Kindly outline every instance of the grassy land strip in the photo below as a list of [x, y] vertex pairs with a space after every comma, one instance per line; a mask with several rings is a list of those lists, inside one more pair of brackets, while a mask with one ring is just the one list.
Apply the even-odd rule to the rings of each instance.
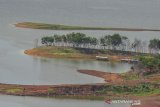
[[28, 50], [27, 49], [24, 53], [29, 55], [38, 56], [44, 57], [55, 58], [70, 58], [79, 59], [83, 59], [88, 58], [86, 59], [91, 59], [95, 58], [96, 54], [91, 55], [82, 53], [79, 51], [73, 48], [57, 47], [55, 47], [51, 46], [53, 47], [47, 46], [49, 47], [43, 46], [40, 47]]
[[35, 29], [39, 29], [54, 30], [112, 30], [127, 31], [160, 31], [160, 30], [156, 29], [146, 29], [130, 28], [118, 28], [102, 27], [92, 27], [76, 26], [69, 26], [65, 25], [53, 24], [37, 23], [31, 22], [23, 22], [15, 24], [16, 27], [27, 28]]

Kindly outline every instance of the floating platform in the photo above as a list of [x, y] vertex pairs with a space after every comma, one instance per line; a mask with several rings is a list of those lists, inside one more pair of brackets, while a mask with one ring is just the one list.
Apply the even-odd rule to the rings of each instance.
[[126, 59], [121, 59], [121, 62], [128, 63], [136, 64], [140, 61], [138, 60], [132, 59], [124, 58]]
[[100, 56], [96, 56], [96, 60], [107, 61], [109, 60], [108, 57]]

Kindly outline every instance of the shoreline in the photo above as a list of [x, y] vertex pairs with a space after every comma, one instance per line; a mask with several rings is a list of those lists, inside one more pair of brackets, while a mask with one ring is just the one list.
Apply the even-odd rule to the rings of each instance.
[[[90, 88], [90, 89], [94, 87], [101, 88], [105, 85], [102, 84], [98, 84], [96, 85], [90, 84], [92, 85], [80, 85], [82, 86], [76, 85], [58, 85], [60, 86], [54, 85], [46, 85], [42, 86], [38, 85], [37, 86], [29, 85], [25, 85], [7, 84], [0, 84], [0, 94], [5, 95], [21, 96], [25, 96], [42, 97], [46, 97], [60, 99], [74, 99], [81, 100], [79, 99], [92, 100], [96, 100], [105, 101], [117, 99], [119, 100], [123, 99], [121, 100], [139, 100], [141, 101], [141, 105], [138, 106], [139, 107], [152, 107], [156, 105], [158, 107], [160, 106], [160, 101], [159, 103], [160, 96], [158, 95], [152, 95], [145, 97], [140, 97], [125, 95], [115, 95], [117, 94], [112, 95], [108, 94], [109, 95], [94, 94], [90, 93], [88, 94], [84, 94], [70, 95], [69, 94], [63, 95], [65, 94], [57, 95], [53, 95], [53, 93], [51, 91], [52, 88], [62, 90], [66, 89], [66, 91], [69, 90], [78, 89], [76, 88], [86, 89]], [[25, 91], [21, 93], [15, 92], [16, 89], [20, 89], [21, 87], [22, 91], [25, 87]], [[14, 92], [2, 92], [2, 86], [3, 88], [4, 89], [9, 90], [13, 90], [14, 88]], [[137, 107], [137, 106], [130, 106], [133, 107]]]
[[114, 27], [116, 28], [112, 27], [94, 27], [78, 26], [71, 26], [67, 25], [51, 24], [42, 23], [28, 22], [21, 22], [14, 24], [15, 27], [24, 28], [37, 29], [52, 30], [104, 30], [119, 31], [158, 31], [159, 33], [160, 29], [153, 29], [137, 28], [118, 28]]
[[121, 74], [115, 73], [105, 72], [93, 70], [76, 70], [80, 73], [85, 74], [98, 77], [101, 78], [103, 78], [105, 82], [111, 82], [109, 83], [118, 82], [122, 82], [123, 81], [121, 76], [119, 75]]
[[[6, 84], [0, 83], [0, 94], [12, 95], [25, 96], [64, 96], [72, 95], [77, 96], [83, 95], [84, 96], [97, 96], [95, 95], [103, 96], [108, 94], [100, 93], [97, 91], [103, 90], [110, 87], [111, 86], [122, 86], [124, 85], [130, 87], [135, 86], [142, 83], [149, 83], [153, 84], [154, 87], [159, 87], [160, 89], [160, 84], [154, 84], [152, 78], [147, 78], [144, 80], [138, 80], [140, 79], [134, 80], [124, 80], [123, 76], [119, 73], [115, 73], [105, 72], [93, 70], [85, 70], [79, 69], [81, 70], [77, 70], [77, 72], [88, 75], [95, 76], [101, 78], [105, 80], [105, 83], [100, 83], [82, 84], [70, 84], [52, 85], [30, 85], [12, 84]], [[108, 95], [112, 96], [116, 95], [116, 93], [111, 93]], [[135, 95], [130, 94], [126, 94], [133, 97]], [[123, 97], [123, 93], [122, 95], [118, 94]], [[158, 75], [156, 76], [159, 78], [160, 78]]]
[[[27, 85], [11, 84], [2, 84], [1, 82], [0, 87], [0, 94], [6, 95], [21, 96], [27, 96], [44, 97], [48, 97], [67, 98], [71, 98], [76, 99], [76, 96], [79, 100], [79, 98], [86, 99], [97, 99], [101, 98], [102, 100], [104, 99], [104, 95], [98, 95], [98, 97], [96, 97], [94, 93], [91, 89], [93, 87], [102, 87], [105, 85], [99, 84], [86, 84], [82, 85], [74, 84], [58, 85]], [[82, 92], [83, 90], [83, 94]]]
[[[120, 100], [129, 99], [134, 100], [136, 99], [141, 101], [142, 105], [138, 107], [152, 107], [150, 106], [156, 103], [159, 107], [159, 103], [158, 102], [160, 98], [160, 93], [152, 93], [141, 96], [138, 95], [138, 96], [131, 93], [118, 93], [114, 91], [112, 93], [112, 88], [110, 87], [120, 87], [125, 86], [130, 87], [130, 88], [138, 85], [142, 83], [146, 83], [150, 81], [140, 81], [138, 80], [137, 82], [133, 80], [127, 81], [126, 82], [122, 81], [123, 77], [119, 75], [121, 74], [105, 72], [92, 70], [76, 70], [80, 73], [87, 74], [87, 75], [96, 76], [101, 78], [106, 79], [111, 76], [112, 74], [110, 82], [106, 80], [106, 83], [83, 84], [72, 84], [52, 85], [30, 85], [10, 84], [4, 84], [0, 83], [0, 94], [7, 95], [22, 96], [26, 96], [45, 97], [55, 98], [66, 99], [64, 98], [71, 99], [76, 99], [101, 100], [105, 102], [105, 100], [112, 100], [116, 99]], [[157, 83], [152, 86], [157, 87]], [[160, 84], [158, 86], [159, 88], [157, 89], [160, 89]], [[132, 107], [136, 107], [138, 106], [134, 106]], [[105, 92], [103, 91], [106, 90]]]
[[74, 59], [86, 59], [86, 58], [91, 60], [95, 58], [95, 54], [94, 56], [86, 55], [79, 55], [81, 54], [77, 55], [79, 54], [72, 56], [66, 56], [62, 54], [63, 55], [57, 54], [53, 54], [45, 52], [41, 50], [39, 50], [35, 48], [31, 49], [29, 49], [24, 51], [24, 54], [34, 56], [44, 57], [49, 58], [61, 58]]

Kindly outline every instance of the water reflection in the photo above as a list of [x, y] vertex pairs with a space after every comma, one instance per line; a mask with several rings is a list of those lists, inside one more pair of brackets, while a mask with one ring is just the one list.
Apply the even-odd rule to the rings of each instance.
[[22, 97], [12, 96], [0, 95], [0, 105], [3, 107], [118, 107], [116, 106], [121, 107], [129, 107], [129, 105], [127, 104], [113, 104], [109, 105], [107, 104], [103, 101], [81, 100], [72, 100], [62, 99], [46, 98], [30, 97]]

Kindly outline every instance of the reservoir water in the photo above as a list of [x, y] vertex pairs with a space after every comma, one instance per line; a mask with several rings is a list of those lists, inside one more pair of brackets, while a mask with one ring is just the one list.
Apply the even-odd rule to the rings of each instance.
[[[34, 39], [40, 39], [43, 35], [61, 34], [65, 34], [73, 31], [67, 31], [36, 30], [19, 28], [15, 28], [12, 24], [25, 21], [38, 22], [51, 23], [71, 25], [90, 26], [122, 27], [160, 29], [160, 1], [158, 0], [91, 0], [0, 0], [0, 83], [21, 84], [74, 84], [78, 83], [82, 84], [87, 83], [96, 83], [103, 82], [103, 80], [99, 78], [86, 75], [80, 74], [75, 70], [80, 69], [91, 69], [103, 71], [120, 72], [125, 72], [130, 69], [130, 65], [126, 64], [114, 63], [110, 63], [94, 61], [79, 60], [61, 59], [54, 59], [35, 57], [24, 55], [23, 52], [26, 49], [33, 48], [34, 44]], [[38, 107], [42, 106], [49, 107], [54, 106], [63, 107], [67, 105], [71, 107], [74, 107], [79, 105], [89, 107], [130, 107], [127, 105], [104, 105], [104, 101], [72, 100], [66, 100], [50, 99], [40, 98], [24, 97], [4, 96], [0, 95], [0, 105], [3, 105], [3, 107]], [[107, 34], [119, 33], [131, 39], [137, 38], [148, 41], [154, 38], [159, 38], [160, 32], [137, 32], [115, 31], [75, 31], [73, 32], [82, 32], [91, 36], [98, 37]]]

